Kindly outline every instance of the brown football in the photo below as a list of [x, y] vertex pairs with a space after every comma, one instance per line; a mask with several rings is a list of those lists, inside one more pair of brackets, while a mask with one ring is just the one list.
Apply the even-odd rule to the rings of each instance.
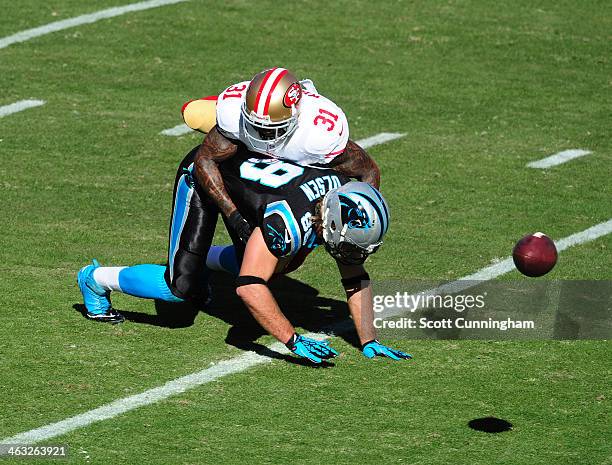
[[539, 277], [549, 272], [556, 264], [558, 255], [556, 247], [553, 241], [546, 235], [540, 232], [524, 236], [516, 245], [513, 250], [513, 260], [516, 267], [522, 274], [531, 277]]

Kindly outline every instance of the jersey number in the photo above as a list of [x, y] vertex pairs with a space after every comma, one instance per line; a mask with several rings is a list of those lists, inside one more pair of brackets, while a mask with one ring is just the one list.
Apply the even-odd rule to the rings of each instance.
[[240, 98], [242, 97], [242, 93], [247, 87], [248, 86], [244, 84], [242, 85], [238, 85], [229, 87], [225, 92], [223, 95], [223, 100], [227, 99], [228, 98]]
[[[293, 179], [299, 176], [304, 172], [304, 168], [296, 165], [276, 160], [255, 160], [244, 161], [240, 166], [240, 176], [244, 179], [256, 182], [269, 187], [276, 188], [283, 186]], [[261, 167], [265, 164], [268, 166]]]
[[321, 113], [314, 118], [314, 125], [318, 125], [319, 123], [327, 125], [327, 130], [328, 132], [333, 130], [335, 126], [335, 122], [337, 122], [339, 117], [335, 114], [331, 113], [331, 112], [324, 109], [320, 108], [318, 113]]

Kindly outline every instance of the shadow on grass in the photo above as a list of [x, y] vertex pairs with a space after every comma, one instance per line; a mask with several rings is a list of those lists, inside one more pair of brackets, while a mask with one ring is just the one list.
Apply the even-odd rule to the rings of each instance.
[[[227, 323], [230, 327], [226, 336], [225, 342], [245, 351], [251, 351], [270, 358], [281, 359], [294, 364], [323, 368], [333, 366], [330, 362], [314, 365], [303, 359], [281, 354], [255, 341], [267, 333], [255, 320], [235, 293], [234, 278], [224, 273], [214, 273], [211, 277], [212, 295], [212, 302], [206, 305], [189, 302], [181, 303], [171, 303], [160, 301], [155, 301], [156, 314], [149, 314], [116, 308], [130, 322], [169, 328], [183, 328], [192, 326], [199, 312], [204, 312]], [[343, 331], [339, 335], [354, 347], [360, 347], [354, 328], [344, 331], [349, 314], [346, 302], [319, 296], [319, 291], [311, 286], [286, 276], [282, 276], [270, 282], [270, 288], [285, 315], [295, 327], [299, 327], [311, 332], [324, 332], [336, 327], [342, 327]], [[85, 309], [82, 304], [77, 304], [72, 307], [84, 315]]]

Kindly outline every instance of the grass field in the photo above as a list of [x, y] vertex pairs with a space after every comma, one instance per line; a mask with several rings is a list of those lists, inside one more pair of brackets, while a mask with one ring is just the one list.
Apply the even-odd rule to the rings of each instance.
[[[74, 309], [82, 300], [75, 282], [77, 270], [96, 256], [104, 266], [164, 262], [173, 177], [178, 161], [203, 138], [198, 133], [169, 138], [158, 133], [179, 123], [182, 102], [216, 92], [269, 66], [284, 66], [310, 79], [348, 114], [352, 140], [384, 132], [401, 132], [407, 136], [369, 150], [382, 169], [382, 190], [391, 206], [392, 224], [384, 247], [367, 263], [374, 279], [456, 280], [508, 255], [518, 237], [540, 229], [557, 240], [612, 218], [612, 76], [611, 57], [612, 5], [604, 1], [451, 1], [225, 2], [192, 0], [71, 28], [0, 49], [0, 107], [27, 98], [46, 100], [46, 105], [0, 118], [0, 313], [0, 439], [70, 417], [241, 354], [254, 338], [264, 346], [274, 341], [260, 334], [223, 277], [215, 277], [214, 306], [203, 313], [184, 306], [169, 308], [117, 294], [113, 305], [133, 320], [117, 326], [95, 325]], [[401, 363], [363, 358], [350, 334], [331, 338], [341, 355], [330, 369], [314, 369], [285, 357], [43, 443], [70, 445], [69, 463], [121, 464], [226, 463], [597, 464], [612, 463], [610, 412], [612, 353], [609, 341], [550, 341], [526, 342], [399, 340], [388, 342], [415, 355], [412, 361]], [[313, 330], [347, 315], [333, 262], [321, 249], [280, 286], [285, 310], [302, 330]], [[128, 0], [22, 0], [2, 5], [0, 38], [55, 21], [125, 4]], [[564, 251], [548, 279], [611, 279], [612, 234]], [[571, 148], [589, 149], [593, 154], [547, 170], [527, 169], [526, 163]], [[513, 422], [513, 431], [492, 435], [468, 429], [468, 420], [492, 415]], [[216, 243], [228, 243], [227, 234], [219, 228]], [[526, 279], [513, 272], [499, 279]]]

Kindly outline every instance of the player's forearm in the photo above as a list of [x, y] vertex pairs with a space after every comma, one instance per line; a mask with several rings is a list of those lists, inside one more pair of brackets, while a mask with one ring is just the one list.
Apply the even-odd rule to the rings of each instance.
[[231, 157], [237, 152], [237, 145], [221, 134], [215, 125], [209, 132], [197, 152], [194, 163], [196, 177], [201, 187], [216, 204], [224, 215], [228, 217], [237, 209], [230, 197], [226, 189], [220, 172], [218, 167], [218, 163]]
[[267, 286], [256, 284], [254, 285], [248, 285], [237, 288], [237, 292], [253, 316], [262, 327], [269, 333], [281, 342], [285, 343], [295, 334], [295, 329], [283, 314]]
[[373, 161], [375, 168], [376, 169], [373, 169], [362, 176], [361, 181], [365, 182], [378, 189], [380, 188], [380, 172], [376, 164]]
[[196, 176], [199, 183], [210, 199], [212, 199], [226, 217], [229, 217], [237, 208], [227, 192], [220, 172], [216, 162], [207, 158], [202, 158], [196, 162]]
[[353, 141], [349, 140], [343, 153], [331, 162], [330, 167], [337, 171], [350, 177], [355, 178], [361, 181], [366, 182], [378, 189], [380, 186], [380, 171], [374, 160], [370, 157], [366, 151]]
[[363, 344], [377, 338], [376, 329], [374, 326], [374, 316], [372, 296], [372, 288], [369, 282], [367, 286], [347, 293], [347, 300], [350, 312], [355, 325], [356, 330], [361, 343]]

